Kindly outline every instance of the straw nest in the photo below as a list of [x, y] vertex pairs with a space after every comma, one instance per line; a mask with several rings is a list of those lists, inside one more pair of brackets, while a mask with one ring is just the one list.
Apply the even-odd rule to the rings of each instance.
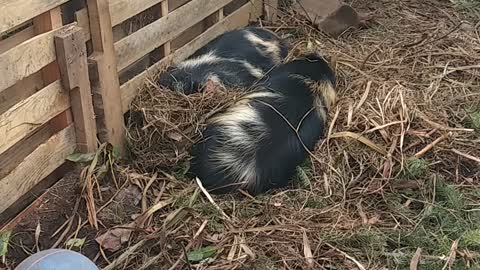
[[185, 96], [161, 89], [150, 81], [133, 103], [129, 120], [129, 137], [132, 159], [128, 164], [117, 165], [117, 171], [127, 183], [133, 183], [141, 189], [143, 214], [133, 222], [138, 230], [121, 256], [111, 256], [111, 263], [120, 269], [246, 269], [402, 269], [421, 263], [440, 270], [444, 265], [467, 266], [478, 262], [480, 235], [473, 224], [480, 222], [476, 209], [480, 200], [477, 188], [480, 183], [480, 75], [480, 46], [479, 27], [473, 19], [479, 11], [472, 6], [458, 5], [443, 1], [407, 1], [355, 1], [354, 6], [360, 11], [373, 11], [368, 28], [348, 31], [336, 40], [327, 37], [296, 16], [286, 12], [276, 25], [263, 25], [289, 38], [295, 47], [295, 54], [305, 50], [318, 50], [329, 60], [338, 77], [339, 102], [330, 113], [326, 139], [319, 143], [309, 161], [300, 171], [291, 187], [254, 198], [248, 195], [211, 197], [192, 180], [184, 176], [192, 143], [200, 137], [207, 118], [237, 98], [238, 92], [193, 95]]

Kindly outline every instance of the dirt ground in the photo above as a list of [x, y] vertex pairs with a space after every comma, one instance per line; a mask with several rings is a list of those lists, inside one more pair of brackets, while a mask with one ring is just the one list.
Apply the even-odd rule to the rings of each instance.
[[311, 27], [298, 17], [285, 13], [276, 25], [263, 25], [288, 38], [296, 46], [294, 51], [317, 50], [336, 68], [340, 101], [331, 112], [325, 140], [319, 143], [314, 154], [300, 170], [289, 188], [253, 198], [247, 194], [208, 197], [185, 173], [188, 163], [188, 147], [200, 134], [206, 117], [237, 97], [235, 92], [217, 95], [201, 94], [187, 97], [164, 91], [149, 83], [133, 103], [128, 136], [131, 155], [128, 160], [116, 161], [113, 151], [104, 146], [95, 156], [86, 157], [87, 167], [64, 180], [65, 185], [52, 193], [39, 210], [12, 233], [4, 267], [11, 269], [29, 253], [54, 246], [71, 248], [82, 252], [105, 269], [434, 269], [480, 269], [480, 35], [480, 5], [478, 1], [359, 0], [350, 2], [358, 11], [372, 14], [366, 28], [349, 30], [336, 39], [330, 38]]

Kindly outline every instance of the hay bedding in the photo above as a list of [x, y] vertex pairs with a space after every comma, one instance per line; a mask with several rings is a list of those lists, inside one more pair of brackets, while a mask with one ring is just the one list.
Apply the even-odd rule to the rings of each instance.
[[[461, 266], [477, 264], [480, 250], [458, 245], [455, 258], [447, 260], [450, 248], [444, 251], [435, 250], [437, 242], [411, 244], [408, 236], [424, 225], [424, 211], [432, 211], [440, 195], [440, 182], [460, 188], [471, 207], [479, 203], [479, 194], [474, 192], [480, 183], [480, 135], [471, 112], [480, 108], [480, 78], [479, 74], [480, 46], [479, 30], [472, 19], [479, 9], [461, 9], [446, 1], [355, 1], [352, 5], [362, 11], [375, 11], [369, 28], [344, 33], [337, 41], [326, 37], [295, 16], [286, 13], [277, 24], [269, 27], [289, 36], [297, 51], [316, 49], [329, 58], [337, 73], [340, 101], [330, 114], [327, 139], [319, 143], [309, 163], [299, 172], [297, 181], [290, 188], [254, 198], [249, 196], [214, 196], [211, 201], [184, 172], [188, 164], [188, 151], [193, 142], [200, 138], [206, 118], [240, 96], [238, 92], [200, 94], [185, 96], [161, 89], [150, 82], [133, 103], [128, 127], [130, 148], [133, 155], [130, 163], [117, 166], [118, 178], [141, 188], [143, 215], [135, 216], [137, 229], [128, 247], [110, 257], [110, 269], [407, 269], [417, 247], [423, 248], [423, 261], [442, 267], [446, 262]], [[450, 235], [446, 238], [449, 248], [455, 239]], [[124, 226], [132, 221], [127, 218], [117, 223]]]
[[188, 161], [188, 152], [193, 143], [201, 138], [201, 132], [205, 127], [206, 118], [220, 111], [242, 95], [242, 92], [235, 90], [193, 94], [188, 96], [171, 91], [154, 84], [156, 80], [152, 78], [146, 89], [139, 94], [131, 105], [130, 121], [128, 125], [130, 146], [133, 156], [133, 161], [143, 172], [151, 172], [152, 170], [165, 169], [171, 170], [182, 166]]

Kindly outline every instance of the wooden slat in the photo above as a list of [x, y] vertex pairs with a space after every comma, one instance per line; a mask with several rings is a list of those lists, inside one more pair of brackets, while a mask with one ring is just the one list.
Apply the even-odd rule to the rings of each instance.
[[144, 55], [152, 51], [156, 48], [174, 38], [187, 29], [201, 21], [231, 1], [232, 0], [211, 0], [207, 1], [199, 0], [193, 0], [164, 17], [150, 24], [129, 36], [121, 40], [115, 44], [115, 50], [117, 58], [117, 70], [121, 70], [137, 60]]
[[4, 40], [0, 40], [0, 54], [1, 54], [19, 44], [33, 37], [35, 34], [33, 26], [30, 26], [23, 30]]
[[210, 41], [226, 31], [245, 26], [248, 24], [252, 7], [252, 3], [248, 3], [231, 14], [218, 23], [207, 30], [202, 34], [169, 56], [163, 59], [150, 67], [145, 71], [121, 86], [122, 100], [122, 107], [124, 112], [128, 112], [129, 105], [145, 82], [146, 78], [156, 73], [166, 65], [173, 63], [178, 63], [192, 54], [198, 49], [204, 46]]
[[2, 77], [0, 81], [0, 92], [5, 89], [13, 85], [17, 82], [38, 71], [55, 60], [55, 49], [53, 41], [55, 32], [58, 30], [53, 30], [37, 36], [24, 42], [0, 55], [0, 73]]
[[3, 152], [26, 136], [33, 130], [48, 121], [56, 115], [66, 110], [69, 106], [69, 98], [68, 93], [65, 93], [60, 82], [61, 81], [56, 81], [28, 98], [17, 104], [0, 116], [0, 139], [0, 153]]
[[276, 22], [278, 15], [277, 16], [278, 6], [278, 0], [264, 0], [265, 4], [265, 14], [266, 20], [270, 21], [274, 23]]
[[90, 40], [90, 26], [88, 14], [88, 10], [85, 8], [82, 9], [75, 12], [75, 19], [79, 27], [81, 27], [83, 32], [84, 38], [84, 42], [88, 42], [86, 41]]
[[[168, 15], [169, 11], [169, 5], [168, 0], [163, 0], [165, 1], [161, 2], [161, 16], [164, 17]], [[163, 51], [165, 56], [169, 55], [171, 52], [171, 47], [170, 40], [163, 45]]]
[[49, 139], [49, 138], [65, 128], [65, 124], [63, 127], [58, 123], [67, 123], [67, 127], [73, 122], [70, 109], [68, 109], [64, 112], [59, 114], [35, 131], [1, 154], [0, 155], [0, 179], [4, 178], [11, 172], [31, 153], [39, 146]]
[[93, 152], [97, 149], [96, 126], [90, 85], [88, 72], [87, 55], [85, 44], [83, 40], [83, 33], [81, 28], [76, 26], [72, 26], [57, 33], [55, 37], [55, 43], [57, 54], [57, 59], [62, 75], [62, 83], [65, 89], [70, 90], [70, 102], [72, 110], [77, 141], [78, 152]]
[[12, 86], [0, 92], [0, 115], [2, 114], [19, 102], [27, 98], [36, 92], [44, 87], [41, 70], [29, 76], [18, 82]]
[[48, 141], [41, 145], [34, 151], [7, 176], [0, 180], [0, 213], [9, 207], [19, 198], [30, 190], [34, 186], [60, 166], [65, 162], [65, 158], [75, 150], [75, 132], [73, 126], [69, 126], [49, 139]]
[[62, 26], [63, 22], [62, 23], [61, 8], [57, 7], [44, 13], [38, 16], [33, 19], [33, 24], [35, 31], [36, 34], [39, 34], [47, 32], [53, 30]]
[[[59, 28], [63, 25], [61, 13], [61, 7], [57, 7], [44, 13], [38, 16], [33, 19], [33, 23], [34, 29], [36, 34], [40, 34]], [[45, 85], [49, 84], [59, 79], [60, 77], [58, 66], [55, 61], [46, 66], [41, 70], [42, 76], [43, 81]]]
[[257, 18], [263, 15], [264, 1], [262, 0], [250, 0], [250, 3], [252, 3], [252, 7], [250, 12], [250, 20], [252, 20], [255, 18]]
[[121, 98], [119, 80], [116, 66], [117, 66], [114, 49], [112, 27], [108, 0], [86, 0], [89, 10], [90, 32], [92, 41], [93, 53], [89, 59], [92, 71], [90, 79], [93, 96], [94, 110], [96, 115], [98, 136], [101, 142], [108, 142], [118, 148], [120, 153], [124, 154], [125, 138], [125, 131], [124, 120], [121, 105]]
[[191, 0], [168, 0], [169, 13], [177, 9]]
[[112, 26], [115, 26], [149, 8], [154, 6], [163, 0], [138, 0], [134, 1], [130, 0], [110, 0], [110, 8], [111, 14]]
[[62, 4], [70, 0], [31, 0], [27, 1], [13, 0], [0, 0], [0, 34], [4, 33], [12, 28], [25, 22]]

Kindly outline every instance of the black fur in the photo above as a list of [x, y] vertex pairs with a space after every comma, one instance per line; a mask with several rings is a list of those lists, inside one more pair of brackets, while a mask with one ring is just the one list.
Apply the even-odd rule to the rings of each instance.
[[[285, 59], [288, 53], [288, 44], [273, 33], [264, 29], [253, 27], [248, 27], [241, 29], [227, 32], [216, 38], [190, 56], [187, 61], [211, 54], [220, 59], [214, 62], [205, 63], [192, 67], [174, 67], [170, 68], [158, 78], [158, 85], [187, 94], [191, 94], [200, 91], [205, 85], [211, 75], [216, 76], [225, 87], [234, 87], [247, 88], [253, 85], [259, 78], [251, 74], [244, 64], [245, 62], [264, 73], [265, 73], [279, 63], [276, 58]], [[266, 49], [261, 45], [254, 45], [244, 36], [250, 32], [254, 34], [265, 41], [274, 41], [278, 42], [280, 51], [278, 57], [270, 56], [262, 54], [259, 50]]]
[[[246, 33], [250, 32], [258, 36], [263, 40], [272, 42], [276, 41], [279, 43], [281, 59], [285, 59], [287, 57], [289, 46], [287, 42], [272, 32], [258, 27], [244, 27], [246, 28], [230, 31], [225, 33], [212, 40], [206, 45], [195, 52], [189, 59], [198, 57], [214, 50], [215, 54], [220, 57], [245, 61], [265, 71], [269, 70], [277, 64], [279, 64], [274, 62], [272, 57], [266, 57], [258, 51], [257, 47], [252, 45], [250, 41], [245, 38]], [[262, 46], [259, 46], [260, 49], [266, 49]]]
[[[255, 127], [257, 123], [250, 121], [243, 121], [236, 124], [253, 139], [255, 164], [255, 183], [247, 187], [234, 184], [245, 181], [245, 179], [238, 179], [230, 174], [231, 170], [222, 169], [217, 163], [213, 163], [211, 159], [215, 152], [225, 152], [234, 155], [239, 162], [247, 163], [252, 159], [252, 155], [245, 154], [242, 149], [237, 148], [227, 141], [220, 140], [225, 134], [221, 124], [211, 122], [203, 133], [204, 139], [193, 146], [190, 172], [199, 178], [207, 189], [214, 193], [224, 193], [233, 191], [239, 188], [243, 188], [253, 195], [265, 192], [271, 189], [285, 187], [295, 173], [297, 167], [304, 162], [308, 154], [295, 132], [279, 114], [283, 115], [296, 129], [301, 124], [298, 133], [306, 148], [312, 151], [319, 139], [323, 136], [326, 122], [316, 110], [312, 109], [314, 105], [315, 95], [305, 80], [291, 75], [295, 74], [317, 82], [328, 82], [335, 88], [335, 77], [333, 72], [322, 58], [312, 54], [300, 59], [282, 65], [272, 70], [259, 85], [255, 90], [259, 92], [266, 92], [279, 94], [279, 98], [266, 97], [256, 98], [249, 101], [249, 105], [259, 114], [261, 123], [267, 127], [267, 133], [262, 136], [261, 132]], [[278, 112], [272, 109], [272, 105]]]

